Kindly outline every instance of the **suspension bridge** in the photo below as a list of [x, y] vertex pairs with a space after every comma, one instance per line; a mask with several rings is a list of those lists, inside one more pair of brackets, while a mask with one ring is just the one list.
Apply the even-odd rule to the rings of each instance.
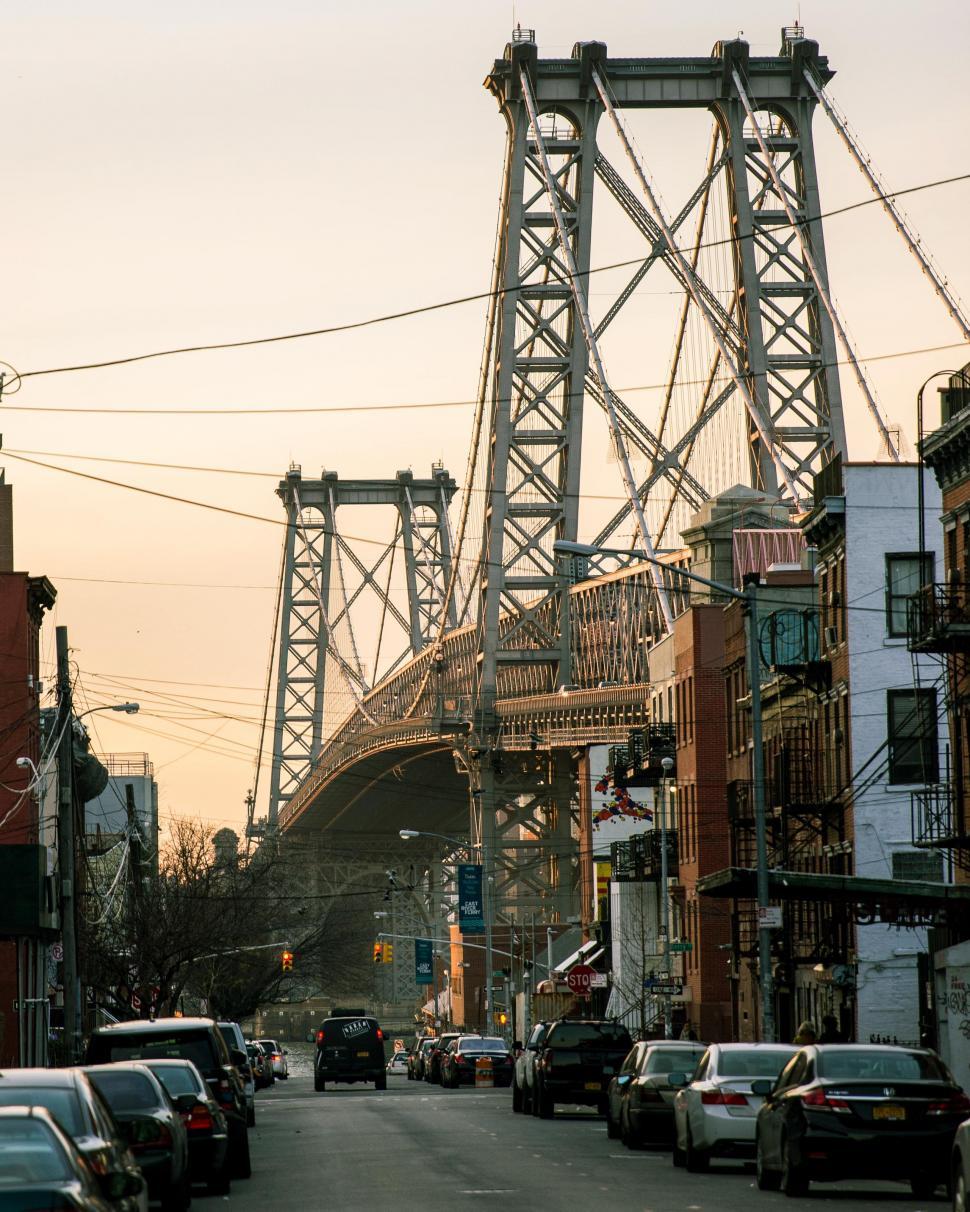
[[[964, 338], [970, 340], [966, 311], [879, 176], [826, 88], [834, 72], [798, 26], [783, 30], [779, 54], [754, 57], [742, 38], [717, 43], [708, 57], [612, 58], [603, 42], [578, 42], [569, 58], [541, 59], [533, 31], [518, 29], [485, 80], [506, 125], [507, 143], [478, 395], [461, 484], [441, 466], [364, 482], [290, 468], [278, 489], [287, 518], [278, 626], [273, 761], [267, 817], [249, 823], [250, 835], [316, 838], [325, 865], [327, 850], [356, 837], [360, 850], [337, 883], [408, 864], [424, 878], [455, 852], [451, 842], [396, 840], [400, 828], [469, 839], [494, 865], [494, 903], [513, 920], [575, 921], [589, 746], [621, 743], [649, 721], [648, 651], [684, 606], [683, 581], [669, 568], [689, 561], [681, 534], [703, 502], [742, 485], [754, 501], [783, 502], [795, 516], [811, 498], [814, 474], [847, 449], [840, 371], [850, 375], [887, 459], [898, 460], [897, 444], [830, 291], [812, 119], [824, 112]], [[694, 110], [711, 117], [694, 187], [673, 207], [666, 206], [630, 122], [637, 110]], [[668, 374], [657, 404], [647, 409], [624, 398], [607, 371], [611, 352], [651, 347], [658, 335], [623, 321], [649, 274], [671, 291]], [[622, 224], [635, 254], [605, 268], [594, 261], [593, 197]], [[609, 447], [609, 473], [623, 491], [610, 505], [583, 488], [582, 452], [596, 440]], [[415, 929], [441, 918], [436, 892], [412, 879]], [[595, 528], [603, 556], [561, 558], [553, 545]], [[386, 523], [386, 541], [353, 534]], [[579, 507], [597, 506], [594, 523]]]

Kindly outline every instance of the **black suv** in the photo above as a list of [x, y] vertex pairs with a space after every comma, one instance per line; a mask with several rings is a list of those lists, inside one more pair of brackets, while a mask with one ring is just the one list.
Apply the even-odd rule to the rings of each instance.
[[601, 1114], [606, 1114], [608, 1107], [608, 1086], [613, 1075], [618, 1072], [633, 1043], [626, 1028], [613, 1020], [563, 1019], [553, 1021], [539, 1045], [534, 1060], [536, 1081], [532, 1102], [533, 1114], [543, 1118], [552, 1118], [556, 1102], [597, 1106]]
[[376, 1090], [385, 1090], [387, 1081], [385, 1066], [384, 1035], [375, 1018], [363, 1015], [352, 1017], [333, 1017], [326, 1019], [316, 1033], [317, 1050], [314, 1067], [314, 1088], [318, 1093], [326, 1090], [326, 1081], [351, 1083], [374, 1081]]
[[226, 1117], [229, 1139], [229, 1159], [232, 1177], [249, 1178], [251, 1171], [245, 1090], [239, 1067], [249, 1062], [246, 1054], [227, 1046], [215, 1021], [207, 1018], [174, 1017], [118, 1023], [96, 1030], [89, 1040], [85, 1060], [88, 1065], [108, 1064], [119, 1061], [150, 1061], [162, 1059], [182, 1059], [194, 1062]]

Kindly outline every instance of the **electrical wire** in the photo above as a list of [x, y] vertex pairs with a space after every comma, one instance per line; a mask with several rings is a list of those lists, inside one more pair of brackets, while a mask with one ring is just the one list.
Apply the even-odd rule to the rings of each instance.
[[[228, 350], [282, 343], [364, 329], [403, 319], [432, 313], [517, 292], [520, 286], [474, 293], [355, 321], [313, 329], [225, 342], [195, 344], [97, 361], [32, 370], [14, 374], [13, 386], [5, 389], [9, 392], [18, 390], [22, 380], [32, 378], [126, 365], [185, 354]], [[804, 221], [805, 225], [852, 212], [883, 201], [970, 180], [970, 172], [939, 179], [903, 189], [873, 195], [855, 203], [823, 212]], [[576, 277], [587, 278], [595, 274], [640, 265], [645, 258], [637, 257], [578, 272]], [[737, 245], [739, 237], [731, 236], [700, 244], [698, 248], [708, 248], [723, 244]], [[776, 225], [776, 230], [804, 225], [785, 222]], [[742, 238], [753, 239], [753, 234]]]

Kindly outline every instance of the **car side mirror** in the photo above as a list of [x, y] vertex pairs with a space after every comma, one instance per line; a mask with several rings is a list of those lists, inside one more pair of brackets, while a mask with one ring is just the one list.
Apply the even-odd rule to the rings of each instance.
[[237, 1067], [248, 1065], [248, 1056], [240, 1050], [234, 1048], [230, 1050], [230, 1059], [232, 1064]]
[[196, 1094], [190, 1092], [178, 1095], [175, 1100], [175, 1105], [178, 1111], [182, 1112], [191, 1113], [200, 1100]]
[[112, 1171], [104, 1175], [101, 1184], [102, 1190], [108, 1199], [114, 1201], [140, 1194], [144, 1187], [144, 1180], [140, 1174], [127, 1171]]
[[286, 1049], [282, 1049], [283, 1056], [284, 1055], [288, 1055], [288, 1050]]
[[677, 1089], [684, 1088], [691, 1083], [689, 1077], [685, 1072], [673, 1071], [668, 1076], [668, 1082], [671, 1087]]
[[772, 1091], [774, 1087], [774, 1083], [769, 1079], [755, 1079], [751, 1085], [751, 1090], [752, 1094], [762, 1097], [767, 1097]]
[[619, 1087], [624, 1087], [631, 1083], [633, 1079], [633, 1075], [628, 1073], [618, 1075], [616, 1080]]
[[523, 1049], [523, 1045], [521, 1041], [517, 1040], [514, 1041], [512, 1046], [514, 1051], [520, 1051]]

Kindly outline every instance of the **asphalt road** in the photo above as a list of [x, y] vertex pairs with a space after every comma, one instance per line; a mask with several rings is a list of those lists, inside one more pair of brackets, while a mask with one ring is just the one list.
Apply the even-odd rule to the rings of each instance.
[[[229, 1199], [195, 1198], [197, 1212], [229, 1203], [239, 1211], [337, 1209], [343, 1212], [374, 1212], [381, 1209], [454, 1212], [464, 1207], [525, 1208], [627, 1209], [657, 1212], [779, 1212], [790, 1203], [781, 1195], [757, 1192], [752, 1172], [733, 1162], [713, 1167], [708, 1175], [691, 1175], [673, 1168], [669, 1151], [630, 1151], [607, 1138], [604, 1122], [585, 1110], [558, 1109], [552, 1122], [513, 1114], [508, 1090], [447, 1090], [393, 1076], [384, 1094], [368, 1086], [340, 1086], [318, 1095], [313, 1092], [308, 1046], [290, 1046], [291, 1078], [257, 1094], [257, 1126], [251, 1133], [254, 1177], [234, 1184]], [[850, 1184], [814, 1187], [805, 1207], [818, 1206], [830, 1212], [888, 1209], [901, 1212], [948, 1207], [942, 1196], [929, 1203], [917, 1201], [899, 1184]]]

